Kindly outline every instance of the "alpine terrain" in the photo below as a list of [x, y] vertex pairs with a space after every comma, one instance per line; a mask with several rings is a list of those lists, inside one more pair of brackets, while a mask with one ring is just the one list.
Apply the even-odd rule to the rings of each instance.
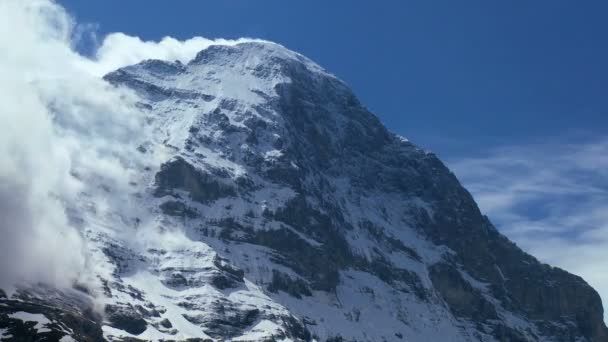
[[[149, 60], [111, 72], [103, 78], [115, 87], [128, 89], [139, 97], [138, 107], [146, 116], [141, 139], [132, 143], [136, 173], [129, 174], [129, 191], [119, 190], [96, 175], [73, 171], [76, 177], [93, 186], [67, 205], [70, 222], [83, 235], [99, 289], [78, 283], [68, 290], [33, 284], [0, 293], [0, 341], [509, 341], [608, 341], [601, 300], [595, 290], [579, 277], [537, 261], [499, 233], [454, 176], [435, 155], [388, 131], [359, 101], [346, 84], [301, 55], [271, 42], [254, 41], [207, 47], [188, 63]], [[95, 198], [106, 199], [102, 207]]]

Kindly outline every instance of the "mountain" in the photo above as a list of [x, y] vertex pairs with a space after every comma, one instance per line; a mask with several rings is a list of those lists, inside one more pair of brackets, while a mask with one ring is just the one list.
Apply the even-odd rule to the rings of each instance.
[[[136, 174], [128, 175], [130, 190], [125, 192], [92, 176], [78, 175], [86, 181], [99, 182], [96, 192], [84, 193], [68, 210], [71, 222], [83, 232], [102, 292], [90, 297], [93, 291], [80, 283], [68, 291], [41, 285], [23, 287], [10, 296], [0, 291], [0, 336], [9, 341], [143, 341], [147, 340], [212, 341], [608, 341], [601, 300], [596, 292], [581, 278], [537, 261], [500, 234], [449, 170], [435, 155], [388, 131], [379, 120], [362, 105], [346, 84], [308, 59], [277, 44], [266, 42], [245, 42], [234, 45], [211, 45], [187, 63], [150, 60], [112, 72], [103, 78], [114, 86], [132, 89], [139, 98], [138, 106], [146, 115], [145, 139], [130, 146], [143, 160]], [[97, 196], [107, 199], [108, 209], [90, 199]]]

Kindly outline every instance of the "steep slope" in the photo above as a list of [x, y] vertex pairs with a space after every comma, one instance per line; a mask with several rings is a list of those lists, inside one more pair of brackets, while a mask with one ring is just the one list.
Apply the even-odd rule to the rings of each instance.
[[[96, 300], [104, 305], [103, 313], [97, 313], [79, 300], [47, 301], [49, 289], [23, 289], [10, 299], [0, 296], [7, 306], [0, 306], [0, 327], [7, 336], [26, 329], [31, 336], [72, 336], [78, 340], [127, 340], [185, 340], [189, 338], [242, 341], [292, 340], [297, 341], [608, 341], [600, 296], [580, 278], [539, 262], [502, 236], [479, 210], [469, 193], [436, 157], [389, 131], [361, 104], [345, 84], [303, 56], [272, 43], [250, 42], [230, 46], [216, 45], [203, 50], [188, 64], [152, 60], [118, 70], [104, 77], [109, 83], [134, 90], [141, 97], [140, 108], [148, 115], [147, 140], [134, 143], [142, 160], [126, 201], [113, 201], [104, 209], [87, 197], [118, 196], [110, 184], [99, 184], [100, 193], [84, 194], [81, 202], [72, 204], [71, 216], [87, 237], [104, 291]], [[15, 310], [44, 315], [50, 322], [42, 330], [15, 315]], [[47, 305], [75, 316], [70, 322], [48, 310]], [[59, 293], [56, 298], [75, 298], [83, 295]]]

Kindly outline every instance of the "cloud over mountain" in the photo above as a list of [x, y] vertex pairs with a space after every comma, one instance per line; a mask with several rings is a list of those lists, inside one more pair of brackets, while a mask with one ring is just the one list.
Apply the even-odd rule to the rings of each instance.
[[47, 0], [6, 0], [0, 4], [0, 43], [4, 48], [0, 58], [0, 121], [2, 129], [0, 136], [0, 213], [3, 218], [0, 229], [3, 238], [0, 244], [0, 285], [6, 286], [17, 281], [40, 281], [66, 285], [85, 276], [87, 258], [83, 241], [65, 213], [64, 201], [87, 189], [79, 177], [79, 169], [92, 170], [119, 186], [125, 186], [124, 175], [130, 172], [130, 152], [124, 146], [137, 140], [141, 117], [132, 94], [109, 86], [100, 78], [106, 73], [117, 68], [151, 58], [186, 62], [202, 49], [214, 43], [233, 44], [238, 41], [215, 41], [199, 37], [183, 41], [167, 37], [158, 42], [146, 41], [120, 33], [114, 33], [103, 38], [93, 57], [84, 57], [74, 50], [74, 42], [82, 33], [79, 26], [59, 4]]

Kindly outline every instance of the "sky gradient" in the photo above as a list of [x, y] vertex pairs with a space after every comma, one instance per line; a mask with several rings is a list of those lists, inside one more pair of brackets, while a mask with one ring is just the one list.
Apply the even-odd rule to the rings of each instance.
[[309, 57], [348, 83], [364, 103], [393, 131], [438, 154], [454, 171], [499, 229], [526, 250], [543, 260], [583, 276], [608, 300], [608, 267], [603, 263], [608, 257], [608, 89], [608, 2], [536, 1], [487, 2], [417, 1], [254, 1], [178, 2], [133, 0], [129, 1], [108, 0], [100, 1], [60, 0], [76, 19], [81, 36], [76, 47], [84, 54], [94, 55], [98, 45], [109, 32], [120, 32], [154, 42], [167, 35], [183, 40], [196, 36], [211, 38], [255, 37], [278, 42]]

